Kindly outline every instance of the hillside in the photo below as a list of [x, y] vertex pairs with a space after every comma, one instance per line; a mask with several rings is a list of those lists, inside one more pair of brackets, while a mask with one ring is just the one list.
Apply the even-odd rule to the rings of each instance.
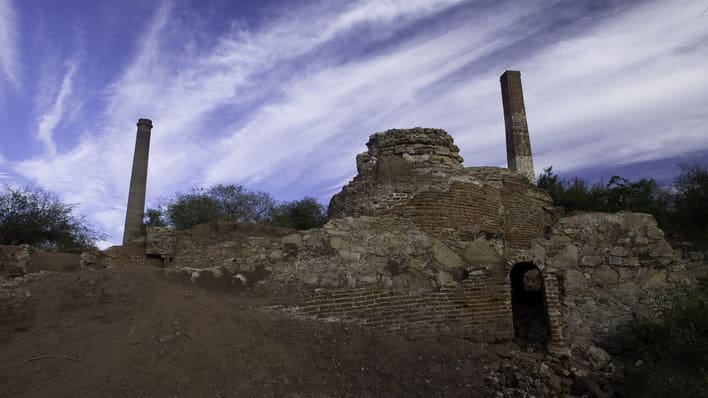
[[[512, 344], [488, 346], [451, 338], [434, 341], [413, 340], [394, 334], [374, 334], [351, 325], [293, 318], [285, 314], [258, 309], [268, 301], [253, 295], [217, 292], [165, 279], [160, 269], [143, 267], [126, 267], [101, 270], [82, 270], [66, 273], [41, 273], [3, 282], [1, 290], [5, 297], [23, 297], [24, 290], [30, 293], [29, 305], [0, 305], [0, 330], [8, 333], [0, 344], [0, 397], [121, 397], [370, 397], [419, 396], [472, 397], [481, 396], [522, 396], [566, 392], [587, 392], [599, 386], [572, 376], [563, 377], [560, 368], [567, 365], [545, 359], [539, 354], [514, 352], [519, 347]], [[23, 322], [20, 311], [30, 315]]]

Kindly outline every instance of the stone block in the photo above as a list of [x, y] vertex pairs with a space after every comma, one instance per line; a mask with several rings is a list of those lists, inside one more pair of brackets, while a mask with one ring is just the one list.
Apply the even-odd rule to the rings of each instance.
[[640, 261], [638, 257], [627, 257], [629, 258], [624, 258], [622, 261], [622, 265], [625, 266], [633, 267], [637, 267], [640, 265]]
[[392, 278], [393, 284], [392, 288], [394, 292], [404, 294], [428, 292], [432, 290], [431, 280], [419, 273], [405, 273]]
[[591, 275], [592, 281], [596, 284], [603, 286], [609, 286], [616, 285], [618, 281], [618, 273], [614, 270], [606, 266], [604, 266], [592, 271]]
[[615, 295], [620, 298], [622, 302], [628, 305], [632, 305], [638, 302], [640, 294], [640, 290], [638, 285], [633, 281], [621, 283], [615, 290]]
[[436, 276], [436, 280], [439, 286], [453, 285], [457, 284], [456, 283], [453, 277], [448, 273], [444, 271], [439, 271]]
[[300, 279], [304, 284], [309, 285], [317, 285], [319, 281], [319, 277], [317, 273], [313, 272], [306, 272], [301, 275]]
[[340, 257], [341, 257], [345, 260], [354, 262], [358, 262], [361, 258], [361, 253], [353, 251], [347, 250], [340, 250], [339, 253]]
[[464, 260], [469, 264], [477, 268], [481, 267], [490, 270], [498, 270], [501, 268], [502, 260], [501, 256], [497, 252], [484, 237], [479, 237], [467, 245], [464, 250]]
[[604, 262], [604, 257], [600, 256], [590, 255], [592, 256], [584, 256], [582, 257], [580, 262], [582, 266], [592, 267], [596, 267]]
[[410, 258], [406, 264], [407, 267], [412, 269], [419, 270], [426, 268], [427, 264], [426, 262], [418, 258]]
[[300, 245], [302, 243], [303, 239], [302, 235], [298, 233], [294, 233], [296, 234], [291, 234], [283, 237], [282, 239], [281, 237], [281, 243], [285, 245], [286, 244]]
[[576, 290], [585, 289], [589, 287], [589, 282], [585, 277], [583, 273], [578, 270], [570, 269], [565, 272], [565, 288], [571, 291]]
[[636, 268], [634, 268], [620, 267], [618, 270], [620, 279], [621, 281], [626, 280], [632, 280], [636, 278], [637, 278], [637, 272]]
[[641, 279], [640, 285], [642, 289], [650, 291], [658, 289], [665, 288], [667, 284], [667, 277], [665, 272], [663, 271], [649, 270], [644, 278]]
[[578, 248], [574, 245], [570, 244], [566, 244], [552, 259], [553, 266], [560, 268], [576, 267], [578, 264]]
[[622, 258], [617, 256], [609, 256], [608, 259], [608, 264], [612, 266], [621, 266], [622, 264]]
[[652, 216], [646, 214], [634, 213], [617, 213], [621, 220], [621, 225], [623, 229], [628, 230], [638, 230], [648, 224], [655, 224]]
[[630, 255], [630, 251], [625, 247], [621, 246], [616, 246], [611, 249], [610, 255], [620, 257], [626, 257]]
[[464, 262], [460, 256], [458, 255], [442, 242], [436, 240], [433, 244], [433, 254], [434, 258], [440, 265], [444, 269], [448, 269], [459, 268], [464, 266]]
[[335, 236], [330, 239], [330, 245], [333, 249], [338, 250], [346, 249], [350, 246], [348, 242], [347, 243], [344, 239]]

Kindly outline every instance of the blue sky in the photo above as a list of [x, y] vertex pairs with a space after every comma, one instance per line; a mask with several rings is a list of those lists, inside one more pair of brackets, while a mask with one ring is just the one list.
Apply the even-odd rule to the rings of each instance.
[[0, 0], [0, 182], [7, 184], [37, 183], [59, 194], [66, 201], [79, 204], [79, 211], [112, 237], [101, 246], [119, 242], [122, 231], [137, 120], [142, 117], [153, 119], [147, 200], [150, 205], [177, 191], [219, 183], [240, 183], [252, 189], [267, 191], [283, 201], [311, 195], [326, 203], [355, 173], [355, 154], [364, 151], [368, 135], [391, 128], [422, 126], [445, 128], [461, 148], [466, 166], [487, 165], [505, 166], [504, 129], [498, 76], [506, 69], [521, 70], [536, 171], [551, 164], [560, 174], [594, 176], [625, 172], [630, 177], [649, 175], [670, 179], [679, 163], [708, 162], [708, 0], [612, 1], [551, 1], [373, 0], [351, 1], [105, 0]]

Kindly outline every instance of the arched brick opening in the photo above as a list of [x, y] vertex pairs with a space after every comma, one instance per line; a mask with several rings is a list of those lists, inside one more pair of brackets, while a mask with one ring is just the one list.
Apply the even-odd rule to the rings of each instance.
[[550, 338], [550, 331], [549, 320], [545, 297], [545, 286], [544, 279], [539, 269], [532, 262], [520, 262], [513, 266], [510, 273], [514, 335], [515, 340], [521, 344], [528, 345], [538, 345], [545, 346]]

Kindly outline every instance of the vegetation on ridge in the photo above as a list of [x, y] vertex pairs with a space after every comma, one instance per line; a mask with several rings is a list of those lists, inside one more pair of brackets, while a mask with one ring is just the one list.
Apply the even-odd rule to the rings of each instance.
[[546, 189], [556, 205], [564, 208], [567, 212], [580, 211], [596, 211], [607, 212], [628, 211], [649, 213], [655, 217], [659, 225], [668, 235], [671, 240], [678, 241], [688, 240], [696, 244], [700, 248], [708, 248], [708, 169], [696, 165], [692, 166], [682, 166], [682, 171], [670, 186], [662, 187], [653, 179], [643, 179], [633, 181], [614, 175], [607, 184], [599, 182], [592, 185], [577, 177], [570, 179], [560, 179], [549, 166], [538, 178], [538, 187]]
[[106, 238], [104, 234], [93, 227], [81, 216], [75, 213], [77, 205], [65, 203], [55, 194], [40, 187], [31, 185], [17, 188], [5, 185], [0, 193], [0, 244], [7, 245], [27, 244], [40, 248], [58, 250], [68, 252], [79, 252], [95, 246], [97, 241]]
[[[622, 328], [618, 337], [625, 357], [633, 361], [640, 359], [639, 366], [630, 373], [620, 386], [622, 396], [639, 397], [675, 397], [704, 396], [708, 391], [708, 280], [702, 280], [696, 289], [679, 285], [659, 294], [648, 316], [636, 317]], [[697, 166], [682, 166], [682, 171], [670, 186], [662, 187], [653, 179], [642, 179], [633, 181], [614, 175], [607, 184], [599, 183], [589, 185], [587, 181], [578, 178], [560, 179], [549, 166], [538, 178], [538, 187], [548, 190], [555, 204], [570, 213], [576, 211], [594, 211], [607, 212], [628, 211], [649, 213], [655, 217], [659, 225], [672, 241], [692, 241], [698, 249], [708, 248], [708, 170]]]
[[233, 184], [227, 185], [218, 184], [208, 188], [196, 188], [188, 193], [178, 193], [164, 205], [148, 209], [146, 213], [145, 226], [173, 226], [179, 229], [185, 229], [198, 224], [216, 220], [256, 223], [298, 229], [307, 229], [322, 226], [326, 221], [326, 209], [313, 198], [307, 197], [296, 201], [280, 203], [273, 199], [271, 195], [265, 192], [248, 190], [242, 186]]

